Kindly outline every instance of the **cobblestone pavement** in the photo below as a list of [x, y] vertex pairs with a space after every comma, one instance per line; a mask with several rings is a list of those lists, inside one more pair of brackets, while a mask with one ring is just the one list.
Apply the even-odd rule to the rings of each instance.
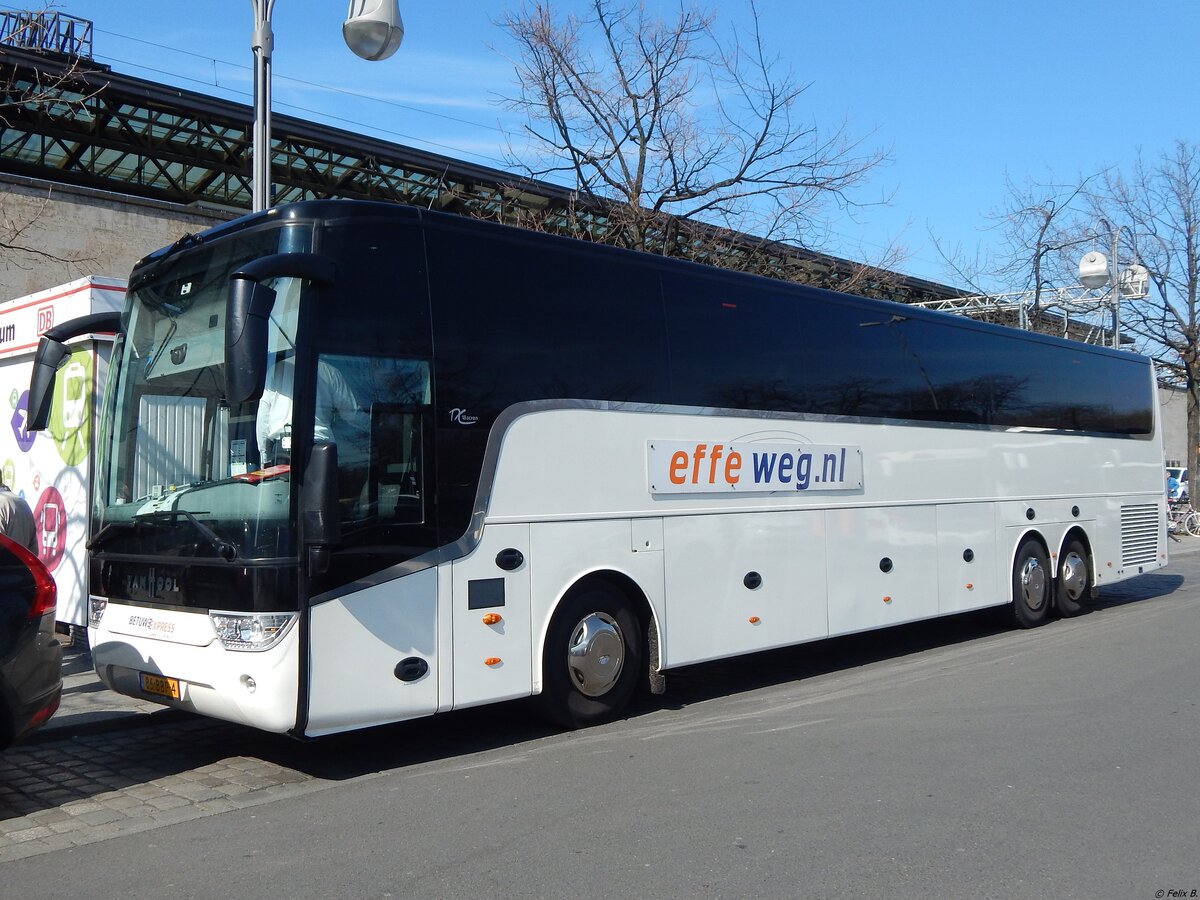
[[0, 754], [0, 862], [83, 844], [265, 802], [283, 796], [330, 785], [287, 764], [301, 746], [290, 739], [198, 717], [107, 691], [95, 676], [87, 649], [69, 648], [65, 654], [63, 703], [48, 725], [24, 742]]
[[243, 730], [194, 717], [153, 727], [104, 732], [21, 746], [0, 755], [0, 862], [60, 849], [257, 804], [330, 784], [271, 760], [276, 748], [261, 748], [272, 741]]
[[4, 755], [0, 763], [0, 862], [65, 848], [265, 802], [314, 781], [309, 775], [251, 756], [228, 756], [227, 740], [207, 722], [196, 720], [141, 734], [133, 741], [130, 731], [70, 739]]

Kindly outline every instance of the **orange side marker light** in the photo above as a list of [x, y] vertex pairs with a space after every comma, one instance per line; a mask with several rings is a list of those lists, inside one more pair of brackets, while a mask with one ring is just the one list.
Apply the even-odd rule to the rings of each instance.
[[490, 657], [485, 659], [484, 663], [486, 666], [493, 667], [498, 665], [502, 662], [501, 658], [495, 657]]
[[759, 624], [761, 620], [759, 616], [752, 616], [747, 620], [752, 624]]
[[501, 615], [494, 613], [488, 613], [483, 616], [482, 619], [483, 624], [488, 625], [494, 625], [500, 623], [502, 619]]

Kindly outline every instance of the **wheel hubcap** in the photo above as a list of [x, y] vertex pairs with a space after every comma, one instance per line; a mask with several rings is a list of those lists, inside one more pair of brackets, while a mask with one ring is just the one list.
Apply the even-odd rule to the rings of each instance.
[[1087, 585], [1087, 573], [1086, 562], [1077, 552], [1070, 552], [1065, 557], [1062, 564], [1062, 583], [1064, 589], [1071, 600], [1078, 600], [1083, 595]]
[[1022, 588], [1024, 601], [1029, 609], [1037, 610], [1045, 603], [1047, 583], [1045, 571], [1036, 558], [1029, 558], [1024, 563], [1021, 569], [1020, 580]]
[[605, 613], [595, 612], [588, 615], [578, 623], [572, 633], [568, 648], [567, 662], [573, 683], [580, 692], [590, 697], [598, 697], [610, 690], [619, 677], [624, 662], [624, 642], [620, 628], [614, 619]]

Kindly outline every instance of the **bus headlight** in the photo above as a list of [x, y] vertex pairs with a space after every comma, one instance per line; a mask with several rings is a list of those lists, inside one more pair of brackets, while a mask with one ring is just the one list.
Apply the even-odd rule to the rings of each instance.
[[256, 614], [244, 614], [228, 612], [209, 612], [217, 637], [225, 649], [243, 651], [264, 651], [276, 645], [285, 635], [297, 617], [296, 613]]

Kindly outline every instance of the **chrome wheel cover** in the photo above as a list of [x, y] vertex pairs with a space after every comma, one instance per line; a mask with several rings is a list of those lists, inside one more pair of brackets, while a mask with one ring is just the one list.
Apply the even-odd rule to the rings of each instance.
[[619, 625], [611, 616], [601, 612], [593, 612], [582, 619], [572, 631], [568, 646], [567, 663], [572, 682], [579, 691], [588, 697], [599, 697], [609, 691], [619, 678], [624, 662], [624, 640]]
[[1087, 587], [1088, 577], [1086, 560], [1077, 553], [1073, 551], [1067, 554], [1062, 561], [1061, 578], [1062, 585], [1068, 597], [1072, 600], [1079, 600], [1083, 595]]
[[1038, 610], [1045, 604], [1047, 596], [1047, 581], [1045, 569], [1035, 557], [1029, 557], [1024, 562], [1020, 571], [1020, 583], [1025, 604], [1030, 610]]

